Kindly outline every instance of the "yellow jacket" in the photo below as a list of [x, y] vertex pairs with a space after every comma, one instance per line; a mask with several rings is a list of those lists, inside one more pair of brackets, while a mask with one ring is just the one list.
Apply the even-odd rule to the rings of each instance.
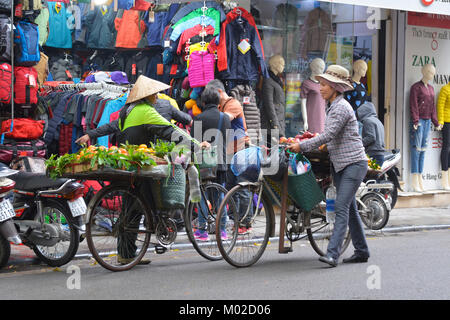
[[437, 116], [439, 124], [444, 124], [445, 122], [450, 123], [450, 83], [449, 83], [443, 87], [442, 88], [439, 95], [437, 103]]

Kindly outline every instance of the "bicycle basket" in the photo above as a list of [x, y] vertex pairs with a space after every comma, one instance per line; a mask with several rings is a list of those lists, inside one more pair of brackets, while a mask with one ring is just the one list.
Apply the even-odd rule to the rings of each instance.
[[[317, 182], [315, 176], [310, 167], [308, 171], [302, 174], [296, 175], [288, 175], [288, 193], [291, 199], [299, 206], [306, 211], [310, 211], [319, 203], [325, 199], [323, 192]], [[297, 161], [310, 162], [307, 158], [300, 154], [295, 157]]]
[[153, 196], [155, 203], [156, 208], [160, 210], [179, 209], [185, 209], [186, 179], [186, 174], [184, 169], [181, 165], [177, 164], [172, 164], [170, 170], [169, 177], [165, 179], [155, 180], [152, 181], [152, 190]]
[[198, 166], [198, 169], [213, 168], [217, 167], [218, 160], [217, 147], [215, 146], [211, 146], [211, 147], [207, 149], [203, 149], [200, 151], [195, 153], [195, 164], [199, 165]]

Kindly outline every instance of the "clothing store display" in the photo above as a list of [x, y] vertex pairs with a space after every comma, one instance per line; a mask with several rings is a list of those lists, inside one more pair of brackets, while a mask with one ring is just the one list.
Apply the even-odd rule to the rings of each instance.
[[315, 8], [314, 10], [310, 11], [306, 17], [302, 32], [300, 43], [304, 44], [300, 48], [302, 57], [306, 58], [308, 53], [315, 52], [323, 53], [327, 49], [326, 47], [329, 37], [333, 35], [333, 28], [331, 18], [329, 14], [324, 10], [320, 8]]
[[410, 103], [411, 119], [412, 123], [417, 125], [419, 123], [419, 119], [431, 119], [436, 128], [439, 124], [437, 118], [435, 102], [435, 94], [433, 86], [429, 84], [425, 85], [421, 80], [413, 84], [410, 90]]
[[368, 95], [367, 91], [366, 86], [362, 83], [353, 82], [352, 84], [354, 88], [354, 90], [350, 91], [346, 91], [344, 95], [344, 98], [348, 101], [355, 111], [368, 100]]
[[306, 99], [306, 105], [308, 125], [308, 131], [312, 133], [321, 133], [324, 131], [326, 102], [325, 101], [320, 94], [320, 84], [310, 79], [306, 79], [306, 80], [302, 82], [301, 87], [300, 96], [302, 99]]

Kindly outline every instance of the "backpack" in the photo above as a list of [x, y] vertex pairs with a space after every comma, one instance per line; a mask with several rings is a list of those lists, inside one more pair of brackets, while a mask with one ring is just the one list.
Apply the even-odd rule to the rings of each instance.
[[11, 102], [11, 93], [12, 71], [12, 66], [6, 63], [2, 63], [4, 64], [0, 64], [0, 103], [6, 104], [10, 104]]
[[2, 15], [0, 15], [0, 61], [6, 61], [10, 62], [11, 58], [11, 25], [9, 17]]
[[39, 33], [37, 24], [22, 20], [17, 22], [16, 28], [14, 31], [15, 37], [14, 41], [15, 45], [15, 50], [16, 64], [22, 66], [33, 66], [37, 64], [40, 60], [39, 41]]
[[38, 98], [38, 86], [37, 82], [38, 76], [37, 71], [32, 67], [16, 67], [14, 70], [15, 83], [14, 88], [14, 102], [18, 104], [37, 104]]

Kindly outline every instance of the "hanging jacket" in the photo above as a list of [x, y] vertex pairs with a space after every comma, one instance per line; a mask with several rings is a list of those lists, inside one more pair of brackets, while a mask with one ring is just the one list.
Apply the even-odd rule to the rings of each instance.
[[146, 12], [134, 10], [119, 10], [119, 11], [115, 20], [115, 29], [117, 30], [117, 34], [115, 46], [123, 48], [143, 48], [146, 46], [147, 42], [144, 35], [146, 30], [146, 25], [144, 21], [144, 17]]
[[[229, 45], [225, 30], [226, 30], [229, 23], [237, 19], [241, 18], [245, 20], [252, 26], [255, 28], [257, 37], [259, 41], [259, 46], [261, 49], [262, 56], [264, 60], [264, 52], [262, 42], [258, 31], [256, 25], [256, 23], [252, 15], [242, 7], [238, 7], [227, 13], [226, 20], [222, 23], [220, 37], [218, 42], [217, 48], [211, 47], [210, 50], [217, 50], [218, 60], [217, 64], [218, 68], [218, 71], [225, 71], [228, 67], [227, 46]], [[239, 15], [238, 10], [242, 11]]]
[[[173, 17], [170, 22], [173, 25], [193, 11], [202, 7], [203, 7], [203, 2], [199, 1], [195, 1], [197, 2], [192, 2], [186, 5], [179, 9]], [[210, 8], [214, 8], [220, 12], [220, 21], [222, 22], [226, 20], [226, 16], [224, 11], [221, 5], [215, 1], [206, 1], [205, 3], [206, 7]]]
[[150, 11], [147, 12], [144, 18], [144, 20], [147, 26], [147, 34], [148, 46], [161, 46], [161, 41], [165, 28], [169, 25], [170, 21], [179, 9], [180, 5], [179, 3], [172, 3], [167, 10], [159, 10], [158, 8], [163, 5], [157, 6], [154, 10], [154, 20], [152, 23], [149, 19]]
[[40, 13], [36, 18], [34, 21], [38, 26], [39, 34], [39, 45], [42, 46], [46, 43], [48, 35], [49, 14], [49, 11], [47, 7], [45, 7], [41, 9]]
[[[57, 2], [48, 2], [49, 18], [49, 34], [46, 42], [46, 46], [60, 48], [72, 48], [72, 31], [69, 27], [70, 23], [67, 22], [73, 21], [73, 17], [71, 13], [66, 10], [66, 4], [62, 3]], [[62, 6], [58, 10], [58, 3]]]
[[215, 30], [214, 35], [219, 35], [220, 33], [221, 17], [221, 12], [214, 8], [208, 8], [204, 13], [201, 8], [193, 11], [175, 23], [172, 27], [175, 33], [176, 29], [177, 31], [179, 26], [183, 25], [190, 20], [198, 17], [202, 17], [203, 15], [206, 17], [210, 17], [215, 22], [213, 26]]
[[114, 10], [113, 5], [108, 6], [96, 6], [94, 10], [90, 11], [89, 12], [85, 19], [85, 23], [90, 27], [87, 29], [86, 44], [88, 48], [103, 49], [113, 49], [115, 44], [115, 37], [116, 33], [115, 26], [115, 19], [117, 14]]
[[[258, 33], [256, 28], [250, 25], [248, 21], [243, 18], [241, 19], [237, 19], [228, 23], [225, 30], [227, 46], [227, 56], [228, 66], [227, 71], [222, 74], [221, 78], [225, 80], [242, 80], [255, 81], [259, 80], [260, 71], [264, 78], [269, 77], [267, 67], [264, 59], [263, 48], [262, 48]], [[250, 49], [245, 53], [241, 52], [238, 47], [240, 43], [245, 40], [250, 44]]]
[[139, 52], [135, 55], [131, 56], [128, 60], [125, 67], [125, 71], [127, 75], [127, 77], [130, 83], [135, 83], [137, 79], [140, 75], [146, 75], [150, 59], [150, 57], [146, 54], [147, 53], [143, 51]]

